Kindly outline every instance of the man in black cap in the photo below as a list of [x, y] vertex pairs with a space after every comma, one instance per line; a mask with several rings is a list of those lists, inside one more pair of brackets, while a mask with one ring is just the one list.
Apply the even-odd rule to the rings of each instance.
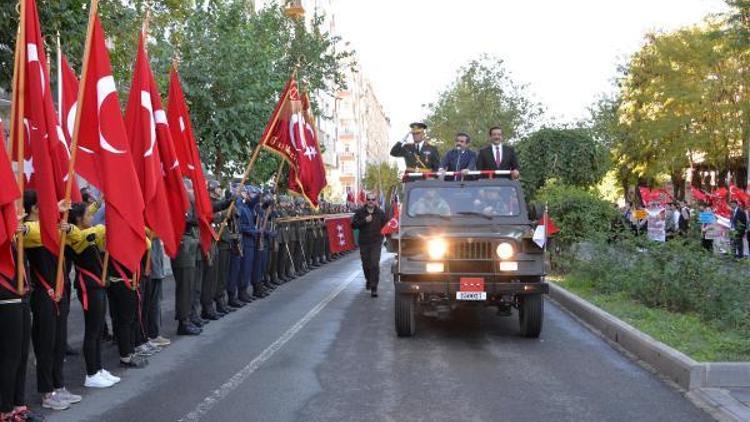
[[426, 123], [416, 122], [410, 125], [413, 143], [407, 143], [408, 135], [402, 140], [394, 145], [389, 154], [394, 157], [403, 157], [405, 160], [407, 171], [437, 171], [440, 166], [440, 159], [438, 150], [427, 142], [425, 138]]

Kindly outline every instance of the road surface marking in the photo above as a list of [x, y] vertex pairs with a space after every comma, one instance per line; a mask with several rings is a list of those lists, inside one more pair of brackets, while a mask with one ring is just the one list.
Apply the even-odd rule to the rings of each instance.
[[204, 416], [217, 404], [237, 388], [264, 363], [268, 360], [289, 341], [308, 323], [319, 313], [349, 285], [363, 271], [359, 270], [354, 272], [341, 284], [275, 341], [243, 368], [207, 397], [193, 410], [178, 421], [183, 422], [198, 421]]

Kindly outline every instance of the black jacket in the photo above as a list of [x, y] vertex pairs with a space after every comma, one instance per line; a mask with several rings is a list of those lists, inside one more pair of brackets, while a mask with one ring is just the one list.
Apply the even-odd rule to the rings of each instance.
[[354, 215], [352, 221], [352, 227], [355, 229], [359, 229], [359, 245], [370, 245], [376, 243], [383, 242], [384, 237], [380, 232], [387, 222], [386, 216], [383, 210], [377, 207], [374, 210], [372, 214], [372, 221], [368, 223], [365, 219], [368, 214], [367, 207], [365, 206], [357, 210]]
[[476, 166], [477, 170], [519, 170], [519, 163], [514, 149], [510, 146], [503, 144], [502, 147], [502, 158], [499, 168], [496, 164], [493, 151], [494, 145], [490, 144], [479, 151], [477, 159], [477, 164]]
[[418, 152], [415, 144], [402, 144], [401, 142], [397, 142], [392, 148], [389, 154], [394, 157], [404, 157], [407, 169], [428, 168], [436, 172], [440, 166], [440, 160], [439, 153], [436, 147], [430, 145], [423, 141], [424, 143], [420, 152]]
[[738, 207], [732, 214], [730, 222], [732, 229], [736, 230], [742, 233], [737, 233], [736, 236], [740, 237], [744, 235], [744, 232], [747, 228], [747, 217], [745, 211]]

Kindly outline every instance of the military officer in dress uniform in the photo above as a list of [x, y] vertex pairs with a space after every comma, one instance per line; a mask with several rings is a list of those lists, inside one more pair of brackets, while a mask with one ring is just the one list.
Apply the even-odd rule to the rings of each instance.
[[408, 139], [408, 135], [394, 145], [389, 154], [394, 157], [403, 157], [406, 164], [407, 172], [422, 171], [437, 171], [440, 166], [440, 157], [437, 149], [426, 141], [425, 134], [426, 124], [419, 122], [415, 122], [410, 125], [411, 130], [410, 133], [413, 139], [414, 143], [407, 143]]

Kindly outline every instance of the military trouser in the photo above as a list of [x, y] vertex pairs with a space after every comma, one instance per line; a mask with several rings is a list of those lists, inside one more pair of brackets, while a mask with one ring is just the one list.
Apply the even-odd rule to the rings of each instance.
[[183, 321], [188, 319], [190, 315], [190, 310], [194, 280], [196, 276], [196, 270], [195, 266], [187, 267], [177, 267], [173, 259], [172, 264], [173, 273], [176, 285], [175, 294], [175, 319], [179, 321]]
[[195, 269], [196, 274], [193, 279], [190, 316], [191, 319], [198, 319], [200, 316], [200, 310], [203, 279], [203, 269], [206, 264], [203, 258], [202, 251], [199, 251]]
[[210, 312], [213, 308], [213, 302], [216, 291], [216, 288], [218, 276], [218, 251], [216, 248], [212, 248], [209, 252], [211, 255], [210, 263], [206, 261], [203, 266], [202, 279], [201, 300], [200, 298], [202, 312]]
[[253, 270], [253, 274], [252, 283], [254, 287], [264, 282], [267, 272], [267, 266], [269, 254], [268, 244], [266, 244], [264, 248], [255, 250], [255, 260]]
[[220, 243], [219, 246], [216, 264], [217, 268], [217, 282], [214, 296], [214, 300], [218, 303], [222, 301], [228, 286], [228, 280], [230, 273], [230, 268], [231, 252], [229, 246], [224, 247], [224, 244]]
[[268, 277], [271, 282], [276, 282], [278, 278], [278, 267], [279, 249], [280, 243], [276, 239], [272, 239], [269, 243], [269, 250]]
[[298, 273], [304, 272], [306, 270], [306, 266], [304, 263], [304, 251], [302, 247], [302, 243], [298, 240], [292, 243], [291, 243], [293, 259], [295, 268]]
[[315, 264], [314, 253], [314, 242], [315, 240], [311, 232], [312, 231], [308, 231], [306, 238], [305, 247], [305, 255], [308, 267], [309, 267]]
[[291, 276], [293, 273], [291, 263], [292, 262], [289, 255], [290, 249], [288, 251], [289, 243], [284, 242], [280, 242], [279, 247], [277, 253], [277, 276], [282, 278]]

